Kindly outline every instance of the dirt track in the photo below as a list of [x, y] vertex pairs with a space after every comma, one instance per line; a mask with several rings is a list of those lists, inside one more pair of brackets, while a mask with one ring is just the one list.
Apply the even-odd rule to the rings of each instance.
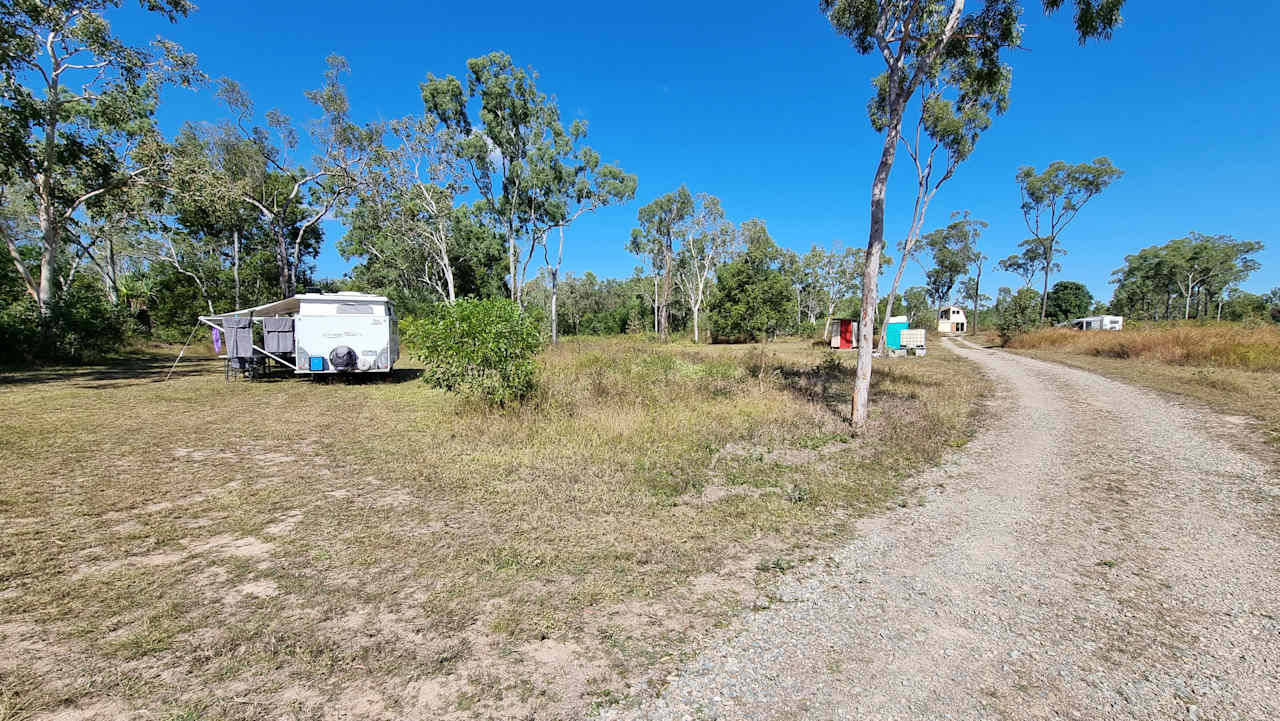
[[822, 719], [1280, 719], [1280, 482], [1271, 466], [1224, 441], [1221, 428], [1249, 432], [1237, 421], [1176, 404], [1155, 394], [1075, 369], [965, 345], [955, 350], [982, 365], [1000, 389], [988, 427], [964, 451], [917, 479], [926, 503], [865, 522], [857, 539], [826, 562], [783, 582], [779, 604], [743, 619], [739, 629], [703, 653], [672, 679], [663, 696], [641, 708], [607, 714], [623, 718]]

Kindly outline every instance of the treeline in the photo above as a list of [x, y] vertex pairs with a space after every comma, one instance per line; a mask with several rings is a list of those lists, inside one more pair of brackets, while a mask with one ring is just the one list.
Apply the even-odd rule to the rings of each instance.
[[[623, 244], [643, 263], [634, 278], [612, 279], [564, 274], [567, 232], [580, 216], [634, 199], [639, 180], [589, 146], [585, 122], [562, 120], [558, 103], [538, 88], [536, 74], [499, 52], [468, 60], [460, 75], [429, 76], [416, 90], [422, 111], [395, 120], [357, 121], [344, 84], [347, 62], [333, 55], [317, 87], [304, 93], [314, 113], [298, 121], [277, 110], [262, 111], [234, 79], [208, 80], [191, 54], [162, 39], [148, 47], [130, 46], [115, 36], [97, 3], [76, 1], [49, 7], [5, 4], [0, 10], [14, 40], [0, 55], [6, 140], [0, 147], [0, 229], [13, 264], [0, 281], [0, 340], [25, 361], [85, 358], [113, 351], [128, 335], [177, 342], [188, 336], [196, 315], [261, 304], [311, 287], [386, 293], [408, 315], [465, 297], [510, 299], [520, 311], [541, 316], [553, 341], [561, 333], [684, 332], [733, 340], [814, 330], [860, 290], [863, 251], [814, 248], [803, 256], [777, 246], [760, 219], [731, 223], [716, 197], [679, 188], [638, 209], [635, 231]], [[225, 117], [186, 123], [171, 140], [154, 123], [163, 88], [211, 89], [225, 108]], [[344, 221], [337, 249], [355, 268], [341, 281], [316, 278], [316, 260], [325, 241], [325, 219]], [[172, 23], [182, 20], [192, 7], [178, 0], [160, 0], [147, 8]]]
[[[113, 34], [101, 3], [74, 0], [52, 6], [5, 3], [0, 10], [7, 37], [0, 56], [4, 137], [0, 147], [0, 229], [13, 264], [0, 285], [0, 338], [27, 360], [86, 357], [108, 351], [128, 333], [178, 341], [191, 328], [195, 315], [258, 304], [312, 287], [360, 289], [388, 293], [408, 311], [466, 296], [507, 296], [521, 306], [531, 266], [549, 268], [553, 298], [564, 254], [563, 233], [579, 216], [634, 197], [637, 180], [588, 146], [584, 122], [562, 122], [557, 104], [537, 87], [535, 75], [501, 52], [468, 61], [461, 77], [431, 77], [416, 90], [423, 110], [404, 118], [369, 123], [356, 121], [342, 80], [349, 69], [341, 57], [332, 56], [317, 88], [304, 92], [315, 112], [299, 122], [276, 110], [261, 111], [238, 83], [226, 77], [210, 83], [189, 53], [163, 39], [147, 47], [131, 46]], [[210, 85], [227, 110], [224, 118], [185, 124], [173, 139], [164, 138], [154, 123], [161, 90], [171, 86], [202, 88]], [[326, 282], [315, 278], [315, 261], [325, 240], [323, 220], [345, 220], [339, 251], [358, 264], [348, 280]], [[145, 8], [174, 23], [194, 7], [180, 0], [158, 0]], [[103, 333], [81, 332], [96, 323]]]
[[[761, 219], [749, 219], [737, 225], [725, 219], [719, 199], [706, 193], [695, 196], [683, 187], [639, 210], [640, 225], [628, 246], [644, 263], [627, 279], [598, 278], [593, 272], [560, 277], [556, 312], [560, 335], [602, 335], [626, 333], [685, 334], [697, 341], [745, 341], [780, 335], [815, 336], [828, 333], [830, 317], [856, 315], [864, 264], [862, 250], [843, 247], [839, 242], [829, 249], [814, 244], [804, 255], [778, 245]], [[526, 307], [546, 320], [549, 333], [553, 299], [549, 269], [544, 269], [525, 286]], [[909, 314], [918, 325], [933, 317], [927, 288], [911, 287], [895, 302], [895, 314]], [[651, 225], [655, 208], [665, 208], [668, 226], [655, 241]], [[886, 301], [882, 300], [877, 315], [883, 318]], [[690, 208], [687, 212], [670, 213], [670, 208]]]
[[1244, 320], [1269, 318], [1280, 322], [1280, 287], [1264, 295], [1250, 294], [1239, 286], [1261, 267], [1253, 256], [1263, 249], [1263, 244], [1255, 241], [1240, 241], [1229, 235], [1210, 235], [1194, 232], [1187, 236], [1125, 256], [1125, 265], [1113, 272], [1112, 282], [1116, 287], [1111, 306], [1112, 312], [1135, 318], [1153, 320], [1188, 319]]
[[[264, 303], [312, 287], [371, 291], [388, 295], [409, 315], [462, 298], [508, 298], [519, 312], [538, 314], [553, 342], [560, 334], [640, 332], [731, 340], [826, 332], [831, 315], [859, 314], [868, 259], [863, 249], [815, 246], [800, 254], [777, 245], [762, 219], [728, 220], [717, 197], [681, 187], [640, 206], [630, 238], [613, 240], [636, 256], [641, 265], [629, 279], [606, 279], [563, 272], [572, 225], [585, 214], [635, 200], [639, 179], [588, 145], [586, 123], [562, 119], [558, 103], [538, 88], [536, 74], [499, 52], [468, 60], [459, 75], [431, 76], [413, 91], [422, 109], [403, 118], [372, 122], [357, 121], [344, 86], [347, 63], [333, 55], [316, 87], [304, 93], [314, 111], [301, 121], [258, 106], [233, 79], [208, 80], [192, 55], [165, 39], [146, 47], [129, 45], [112, 33], [101, 3], [75, 0], [50, 6], [0, 3], [6, 40], [0, 46], [0, 227], [13, 272], [0, 274], [0, 343], [11, 350], [5, 362], [78, 359], [113, 351], [128, 335], [179, 342], [189, 333], [196, 315]], [[927, 136], [951, 148], [944, 174], [930, 181], [932, 152], [914, 147], [922, 183], [911, 231], [902, 244], [888, 299], [878, 298], [874, 319], [905, 313], [917, 327], [932, 325], [936, 309], [955, 300], [972, 308], [977, 323], [993, 320], [981, 283], [988, 259], [977, 245], [984, 223], [961, 214], [932, 234], [920, 233], [927, 202], [971, 147], [987, 113], [979, 103], [954, 137], [925, 122]], [[1111, 311], [1138, 317], [1252, 317], [1272, 312], [1276, 299], [1240, 292], [1259, 244], [1197, 234], [1126, 258]], [[1037, 321], [1050, 321], [1050, 276], [1060, 270], [1062, 232], [1083, 206], [1122, 174], [1103, 157], [1089, 163], [1020, 169], [1021, 208], [1031, 239], [998, 267], [1041, 282]], [[210, 87], [225, 108], [224, 117], [186, 124], [169, 139], [154, 124], [162, 89]], [[328, 218], [344, 222], [337, 248], [355, 267], [347, 278], [329, 281], [315, 276]], [[898, 291], [904, 266], [924, 251], [931, 257], [925, 285]], [[157, 17], [177, 23], [193, 8], [184, 0], [156, 0], [145, 5]], [[893, 263], [876, 252], [872, 276]]]

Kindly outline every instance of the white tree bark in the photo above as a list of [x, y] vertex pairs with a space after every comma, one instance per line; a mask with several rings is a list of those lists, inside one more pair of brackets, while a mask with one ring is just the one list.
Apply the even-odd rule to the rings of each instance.
[[[864, 427], [868, 417], [869, 390], [871, 381], [873, 324], [878, 300], [877, 285], [884, 245], [884, 219], [886, 190], [900, 136], [906, 102], [921, 82], [922, 68], [931, 67], [949, 43], [957, 28], [964, 5], [964, 0], [953, 0], [950, 13], [935, 46], [927, 52], [927, 57], [917, 59], [916, 70], [909, 70], [906, 58], [909, 34], [922, 8], [914, 2], [907, 17], [900, 21], [901, 33], [896, 52], [891, 46], [889, 11], [897, 5], [884, 3], [875, 39], [888, 68], [887, 86], [889, 91], [885, 142], [872, 184], [869, 237], [866, 251], [859, 330], [859, 343], [854, 388], [851, 401], [851, 423], [856, 428]], [[900, 82], [905, 79], [906, 87], [900, 92]]]

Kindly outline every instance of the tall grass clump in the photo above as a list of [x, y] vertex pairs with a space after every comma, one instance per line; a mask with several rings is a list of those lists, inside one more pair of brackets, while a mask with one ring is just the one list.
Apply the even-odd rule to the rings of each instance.
[[1280, 326], [1255, 324], [1225, 323], [1177, 323], [1143, 324], [1120, 331], [1080, 331], [1060, 328], [1040, 329], [1015, 336], [1007, 342], [1006, 347], [1029, 350], [1054, 350], [1076, 354], [1125, 359], [1149, 360], [1171, 364], [1225, 368], [1255, 371], [1280, 371]]

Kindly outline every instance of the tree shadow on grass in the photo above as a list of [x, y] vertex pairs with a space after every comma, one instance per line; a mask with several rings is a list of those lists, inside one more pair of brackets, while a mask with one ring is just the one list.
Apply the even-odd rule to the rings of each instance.
[[[811, 367], [799, 368], [784, 365], [776, 368], [784, 389], [793, 395], [808, 402], [818, 404], [847, 420], [849, 416], [851, 400], [855, 377], [856, 357], [850, 354], [823, 361]], [[872, 404], [892, 400], [915, 400], [929, 384], [914, 375], [899, 372], [882, 361], [874, 364], [871, 381], [870, 400]]]
[[172, 366], [173, 370], [171, 378], [176, 379], [222, 371], [222, 365], [217, 359], [203, 357], [185, 358], [174, 368], [175, 356], [156, 353], [136, 353], [122, 356], [92, 365], [70, 366], [49, 366], [26, 369], [0, 369], [0, 387], [44, 384], [49, 383], [68, 383], [82, 387], [105, 389], [131, 383], [164, 381]]
[[[0, 388], [55, 383], [64, 383], [83, 388], [103, 390], [139, 383], [152, 383], [201, 376], [226, 376], [225, 361], [216, 357], [201, 355], [188, 355], [175, 365], [176, 355], [152, 352], [140, 352], [120, 356], [97, 364], [77, 366], [51, 366], [28, 369], [0, 369]], [[419, 369], [406, 369], [396, 368], [389, 373], [345, 374], [314, 376], [317, 381], [353, 384], [378, 383], [403, 383], [419, 378], [423, 372]], [[237, 382], [272, 383], [290, 381], [302, 382], [308, 379], [295, 374], [289, 367], [272, 367], [265, 373], [253, 378], [234, 376], [230, 379]]]

